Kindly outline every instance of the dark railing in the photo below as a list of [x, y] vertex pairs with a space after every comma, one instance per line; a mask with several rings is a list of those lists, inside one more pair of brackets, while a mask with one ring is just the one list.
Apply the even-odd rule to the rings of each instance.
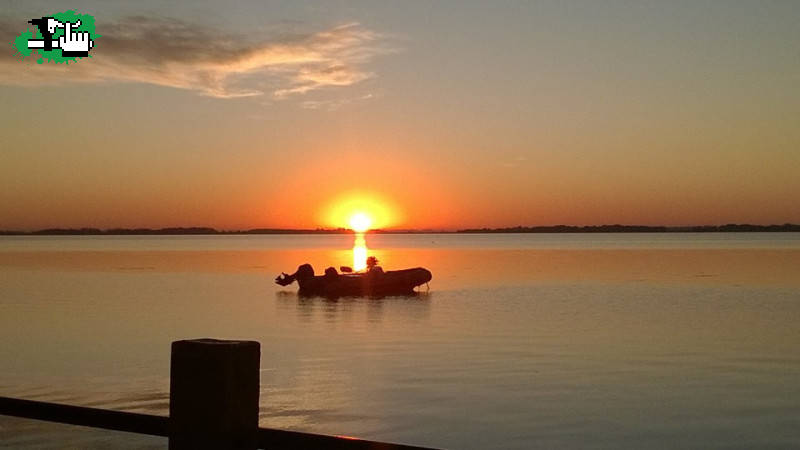
[[[285, 448], [354, 450], [359, 449], [382, 450], [431, 449], [424, 447], [365, 440], [354, 438], [257, 427], [257, 407], [254, 416], [250, 415], [241, 420], [241, 400], [232, 395], [229, 388], [220, 385], [222, 394], [216, 396], [228, 404], [220, 406], [212, 400], [206, 408], [197, 407], [205, 398], [194, 396], [184, 408], [173, 403], [178, 399], [173, 395], [173, 391], [186, 391], [185, 383], [175, 376], [187, 370], [176, 369], [175, 363], [184, 364], [187, 357], [176, 357], [176, 345], [187, 344], [195, 357], [194, 363], [207, 364], [209, 359], [208, 345], [231, 344], [222, 346], [228, 363], [239, 366], [242, 360], [236, 357], [230, 358], [230, 352], [239, 353], [238, 341], [222, 341], [198, 340], [173, 342], [170, 412], [174, 418], [178, 413], [183, 415], [180, 419], [171, 421], [171, 417], [102, 409], [4, 397], [0, 397], [0, 415], [149, 435], [168, 437], [170, 449], [198, 448], [261, 449], [281, 449]], [[205, 389], [209, 389], [209, 384], [196, 381], [204, 375], [196, 373], [191, 382]], [[234, 373], [229, 366], [221, 370], [227, 377]], [[180, 426], [180, 422], [188, 422], [197, 426]], [[253, 424], [255, 419], [255, 426], [242, 426], [236, 422]], [[203, 354], [197, 354], [198, 347]], [[190, 411], [188, 416], [182, 410]], [[220, 363], [219, 357], [213, 362]], [[243, 391], [237, 387], [236, 392]]]
[[5, 397], [0, 397], [0, 415], [5, 415], [73, 425], [85, 426], [104, 429], [167, 437], [169, 433], [169, 417], [101, 409]]
[[[156, 436], [169, 437], [169, 417], [137, 413], [110, 410], [4, 397], [0, 397], [0, 415], [4, 415], [37, 420]], [[381, 442], [276, 429], [258, 428], [258, 448], [270, 449], [275, 448], [307, 448], [355, 450], [360, 449], [383, 450], [401, 450], [426, 449], [426, 447]]]

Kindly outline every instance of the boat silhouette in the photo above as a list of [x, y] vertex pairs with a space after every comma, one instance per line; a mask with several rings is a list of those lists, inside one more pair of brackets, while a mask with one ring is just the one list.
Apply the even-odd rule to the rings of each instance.
[[315, 276], [313, 267], [309, 264], [302, 264], [294, 274], [281, 273], [274, 281], [281, 286], [286, 286], [296, 281], [299, 286], [298, 295], [305, 296], [340, 297], [345, 296], [366, 296], [373, 297], [410, 295], [415, 293], [415, 288], [428, 282], [433, 278], [430, 271], [421, 267], [389, 271], [376, 270], [354, 273], [338, 273], [333, 267], [326, 269], [324, 275]]

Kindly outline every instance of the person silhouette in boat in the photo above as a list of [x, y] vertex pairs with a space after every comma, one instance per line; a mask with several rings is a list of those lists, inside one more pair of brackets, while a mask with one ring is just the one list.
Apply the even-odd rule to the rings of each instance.
[[374, 256], [369, 256], [366, 261], [367, 273], [375, 275], [379, 275], [384, 273], [383, 269], [378, 265], [378, 259]]
[[339, 275], [337, 271], [334, 267], [329, 267], [325, 270], [324, 275], [327, 281], [333, 281], [338, 279]]

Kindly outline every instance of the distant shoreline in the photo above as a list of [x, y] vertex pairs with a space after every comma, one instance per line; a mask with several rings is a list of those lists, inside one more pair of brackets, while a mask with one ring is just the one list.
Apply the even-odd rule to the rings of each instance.
[[[800, 232], [800, 224], [771, 225], [728, 224], [712, 226], [684, 226], [680, 227], [624, 225], [572, 226], [567, 225], [495, 228], [484, 228], [453, 230], [371, 230], [370, 233], [379, 234], [488, 234], [511, 233], [664, 233], [687, 232]], [[56, 228], [28, 231], [0, 230], [0, 236], [43, 236], [82, 235], [242, 235], [286, 235], [353, 234], [352, 230], [343, 228], [329, 229], [283, 229], [259, 228], [244, 230], [219, 230], [208, 227], [174, 227], [157, 229], [141, 228], [130, 229], [126, 228], [100, 229], [94, 228]]]

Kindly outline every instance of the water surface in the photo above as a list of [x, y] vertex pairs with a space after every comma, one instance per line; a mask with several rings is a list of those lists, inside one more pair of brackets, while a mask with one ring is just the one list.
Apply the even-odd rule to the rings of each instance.
[[[259, 340], [262, 344], [260, 423], [264, 426], [453, 448], [797, 448], [800, 441], [800, 259], [800, 233], [369, 235], [366, 243], [387, 269], [424, 266], [435, 274], [429, 290], [413, 298], [303, 299], [271, 282], [276, 274], [310, 261], [317, 270], [352, 263], [352, 236], [219, 236], [3, 237], [0, 247], [0, 395], [161, 414], [168, 411], [169, 342], [177, 339], [209, 337]], [[137, 447], [165, 448], [166, 440], [0, 417], [0, 448]]]

